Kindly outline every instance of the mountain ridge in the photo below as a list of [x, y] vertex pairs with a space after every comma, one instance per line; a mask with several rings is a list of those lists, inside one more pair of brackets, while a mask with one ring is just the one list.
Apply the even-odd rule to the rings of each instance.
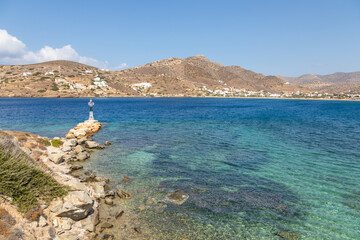
[[183, 97], [205, 97], [210, 96], [245, 97], [254, 96], [252, 97], [281, 96], [290, 97], [296, 92], [297, 96], [315, 91], [331, 91], [336, 92], [341, 84], [346, 81], [346, 87], [360, 91], [360, 71], [352, 74], [338, 73], [327, 75], [308, 74], [295, 78], [280, 76], [268, 76], [245, 69], [239, 66], [227, 65], [211, 61], [202, 54], [185, 58], [179, 58], [175, 57], [156, 61], [139, 66], [118, 71], [110, 71], [71, 61], [60, 60], [24, 65], [0, 65], [0, 97], [7, 97], [122, 97], [126, 96]]

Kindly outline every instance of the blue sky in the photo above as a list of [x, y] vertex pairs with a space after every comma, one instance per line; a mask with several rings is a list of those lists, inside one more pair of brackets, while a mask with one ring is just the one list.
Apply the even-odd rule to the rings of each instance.
[[208, 0], [154, 1], [65, 1], [22, 1], [12, 0], [6, 1], [0, 0], [0, 64], [21, 64], [61, 58], [78, 61], [104, 68], [117, 69], [137, 66], [154, 61], [172, 57], [184, 58], [195, 55], [202, 54], [211, 60], [227, 65], [236, 65], [268, 75], [276, 75], [297, 76], [308, 73], [327, 74], [337, 72], [360, 71], [360, 0], [278, 0], [214, 1]]

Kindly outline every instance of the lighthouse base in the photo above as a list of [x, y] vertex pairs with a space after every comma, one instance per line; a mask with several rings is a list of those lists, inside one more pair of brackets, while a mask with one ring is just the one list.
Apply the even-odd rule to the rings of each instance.
[[89, 120], [94, 120], [93, 111], [90, 111], [89, 114]]

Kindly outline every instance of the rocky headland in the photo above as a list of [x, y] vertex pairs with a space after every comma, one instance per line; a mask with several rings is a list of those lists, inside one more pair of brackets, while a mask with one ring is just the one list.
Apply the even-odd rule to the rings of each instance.
[[[4, 131], [18, 147], [32, 158], [39, 166], [59, 183], [64, 186], [68, 191], [66, 196], [56, 198], [49, 202], [40, 201], [39, 206], [33, 208], [25, 214], [20, 212], [16, 205], [12, 204], [12, 199], [1, 194], [0, 221], [0, 239], [23, 239], [114, 239], [113, 235], [107, 230], [113, 227], [113, 222], [124, 216], [124, 211], [118, 211], [111, 214], [105, 209], [113, 204], [116, 199], [127, 199], [131, 197], [128, 193], [111, 186], [109, 178], [99, 177], [92, 172], [84, 172], [80, 163], [90, 157], [91, 152], [105, 147], [90, 139], [92, 135], [101, 129], [101, 123], [95, 120], [88, 120], [74, 127], [64, 138], [55, 137], [51, 139], [23, 132]], [[105, 145], [111, 145], [107, 141]]]

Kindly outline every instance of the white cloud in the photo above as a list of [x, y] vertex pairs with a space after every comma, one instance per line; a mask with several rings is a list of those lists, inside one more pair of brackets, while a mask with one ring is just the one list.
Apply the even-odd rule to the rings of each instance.
[[[108, 68], [108, 61], [103, 62], [96, 59], [84, 56], [80, 56], [70, 45], [66, 45], [60, 48], [55, 48], [48, 46], [42, 48], [36, 52], [30, 51], [26, 49], [26, 45], [15, 37], [11, 35], [5, 30], [0, 30], [0, 62], [7, 64], [24, 64], [37, 63], [46, 61], [59, 60], [67, 60], [74, 61], [89, 65], [94, 66], [101, 68]], [[123, 67], [124, 69], [128, 64], [124, 63]]]
[[129, 67], [127, 63], [123, 63], [119, 65], [114, 68], [114, 70], [120, 70], [125, 69]]
[[26, 51], [26, 47], [24, 43], [23, 43], [15, 37], [8, 34], [6, 30], [1, 30], [0, 28], [0, 58], [3, 56], [8, 56], [6, 57], [12, 58], [17, 57], [23, 55]]

